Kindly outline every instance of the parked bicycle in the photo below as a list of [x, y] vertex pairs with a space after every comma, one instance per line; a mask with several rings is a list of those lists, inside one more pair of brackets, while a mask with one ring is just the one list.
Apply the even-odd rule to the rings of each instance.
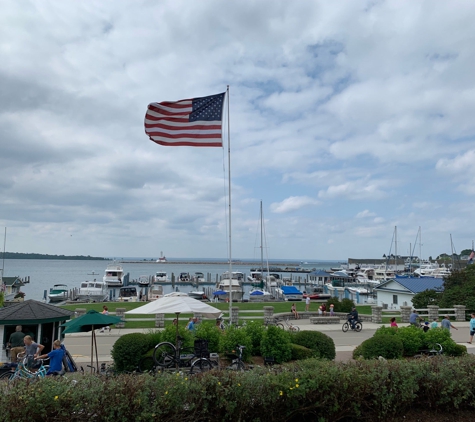
[[14, 381], [18, 379], [35, 379], [44, 378], [48, 370], [48, 367], [44, 365], [44, 360], [36, 360], [39, 362], [40, 366], [34, 369], [30, 369], [27, 364], [28, 360], [28, 357], [24, 357], [26, 358], [20, 360], [15, 369], [11, 371], [5, 372], [0, 375], [0, 380], [9, 381]]
[[245, 369], [245, 365], [242, 359], [243, 353], [244, 348], [245, 350], [245, 346], [241, 345], [236, 345], [236, 350], [229, 356], [234, 357], [234, 358], [231, 363], [227, 368], [227, 369], [237, 371], [244, 371]]
[[425, 349], [418, 351], [420, 352], [413, 357], [417, 359], [419, 358], [423, 358], [427, 357], [428, 358], [432, 358], [443, 354], [443, 348], [441, 344], [437, 343], [436, 343], [429, 349]]
[[291, 323], [289, 320], [289, 318], [287, 318], [284, 320], [284, 324], [280, 324], [283, 328], [288, 330], [289, 331], [294, 332], [298, 332], [300, 331], [300, 327]]
[[175, 367], [178, 368], [189, 368], [191, 374], [210, 371], [213, 367], [213, 363], [209, 358], [209, 353], [207, 349], [207, 340], [195, 340], [195, 349], [183, 348], [183, 337], [178, 337], [177, 347], [169, 342], [162, 342], [156, 345], [153, 354], [153, 359], [156, 365], [162, 369]]
[[359, 332], [362, 330], [363, 326], [362, 322], [361, 320], [357, 320], [353, 325], [353, 327], [350, 322], [351, 321], [346, 321], [342, 326], [342, 331], [345, 332], [346, 332], [351, 329], [357, 332]]

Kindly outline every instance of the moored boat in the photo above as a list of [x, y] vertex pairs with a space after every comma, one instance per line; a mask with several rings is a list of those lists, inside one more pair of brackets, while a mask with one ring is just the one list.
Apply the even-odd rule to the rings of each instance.
[[208, 299], [204, 291], [196, 290], [198, 291], [192, 291], [188, 293], [188, 296], [198, 300], [208, 300]]
[[160, 298], [163, 297], [163, 287], [160, 285], [152, 285], [149, 290], [147, 299], [150, 301], [152, 301]]
[[103, 276], [103, 281], [106, 282], [109, 287], [119, 287], [123, 286], [123, 282], [124, 270], [120, 264], [115, 263], [107, 266], [104, 277]]
[[96, 280], [92, 281], [86, 281], [82, 282], [78, 292], [77, 299], [81, 301], [100, 302], [107, 300], [108, 296], [108, 284], [104, 281], [99, 281]]
[[47, 296], [50, 302], [61, 302], [67, 300], [69, 297], [69, 293], [68, 286], [64, 284], [55, 284], [50, 290]]
[[119, 295], [118, 300], [120, 302], [136, 302], [140, 301], [140, 297], [139, 290], [137, 287], [133, 286], [129, 286], [125, 287], [121, 287], [119, 291]]
[[170, 279], [168, 278], [168, 274], [165, 272], [156, 272], [153, 282], [157, 284], [165, 284], [170, 283]]

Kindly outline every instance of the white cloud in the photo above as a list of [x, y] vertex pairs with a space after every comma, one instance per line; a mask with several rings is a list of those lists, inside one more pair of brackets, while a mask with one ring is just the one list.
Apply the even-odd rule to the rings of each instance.
[[373, 217], [377, 215], [373, 212], [370, 212], [370, 211], [366, 209], [366, 210], [359, 212], [356, 216], [356, 218], [362, 218]]
[[304, 196], [300, 197], [290, 197], [286, 199], [279, 203], [272, 203], [270, 207], [272, 212], [277, 213], [287, 213], [291, 212], [296, 211], [302, 208], [311, 206], [315, 206], [319, 204], [319, 201], [315, 200], [309, 197]]

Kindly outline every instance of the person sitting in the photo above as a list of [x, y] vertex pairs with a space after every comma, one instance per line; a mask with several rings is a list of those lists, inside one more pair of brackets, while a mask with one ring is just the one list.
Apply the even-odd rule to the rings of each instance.
[[351, 312], [348, 315], [348, 320], [350, 324], [352, 329], [356, 328], [355, 327], [356, 322], [358, 322], [358, 318], [359, 318], [358, 312], [356, 309], [356, 307], [353, 307]]
[[50, 353], [38, 356], [36, 359], [45, 359], [49, 357], [50, 361], [50, 365], [46, 375], [47, 376], [57, 375], [57, 374], [62, 372], [63, 364], [63, 359], [65, 352], [61, 347], [61, 343], [58, 339], [53, 342], [53, 349]]
[[295, 319], [299, 319], [299, 317], [298, 313], [296, 309], [295, 303], [293, 303], [291, 307], [291, 311]]
[[424, 333], [425, 332], [429, 331], [430, 328], [429, 323], [427, 320], [424, 324], [423, 329]]

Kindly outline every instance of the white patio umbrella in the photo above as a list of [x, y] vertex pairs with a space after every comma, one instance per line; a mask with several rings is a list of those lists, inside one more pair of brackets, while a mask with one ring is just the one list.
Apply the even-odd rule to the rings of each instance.
[[199, 313], [208, 318], [218, 318], [222, 313], [222, 311], [214, 307], [188, 296], [170, 296], [168, 297], [163, 297], [137, 308], [126, 312], [126, 314], [159, 314], [175, 313], [177, 316], [176, 334], [178, 338], [178, 318], [180, 313]]

